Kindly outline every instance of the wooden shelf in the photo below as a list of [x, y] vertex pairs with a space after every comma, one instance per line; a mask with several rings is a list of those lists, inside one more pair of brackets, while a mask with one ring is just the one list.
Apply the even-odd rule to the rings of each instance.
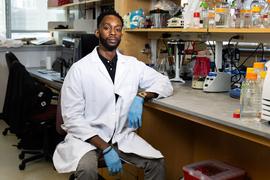
[[70, 31], [74, 31], [74, 29], [48, 29], [48, 31], [64, 31], [69, 32]]
[[101, 0], [88, 0], [86, 1], [80, 2], [67, 4], [65, 5], [53, 7], [48, 7], [48, 9], [54, 9], [63, 10], [67, 10], [78, 9], [80, 5], [84, 6], [85, 4], [88, 9], [89, 6], [93, 6], [93, 3], [97, 2], [101, 2]]
[[208, 29], [208, 32], [212, 32], [225, 33], [270, 33], [270, 28], [248, 28], [232, 29], [233, 28], [229, 29], [219, 29], [215, 28], [211, 29], [212, 28]]
[[219, 29], [215, 28], [211, 29], [212, 28], [208, 29], [205, 28], [201, 29], [185, 28], [187, 29], [181, 28], [168, 28], [152, 29], [148, 28], [144, 29], [143, 28], [139, 29], [126, 29], [123, 31], [128, 32], [188, 32], [201, 33], [205, 32], [220, 33], [254, 33], [252, 34], [261, 33], [270, 33], [270, 28], [258, 28], [236, 29]]

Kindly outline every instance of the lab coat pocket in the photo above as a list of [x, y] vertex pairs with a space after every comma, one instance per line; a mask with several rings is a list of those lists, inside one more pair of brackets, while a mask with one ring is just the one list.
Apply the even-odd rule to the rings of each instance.
[[129, 85], [129, 86], [122, 87], [122, 88], [116, 91], [116, 94], [120, 95], [119, 96], [119, 100], [121, 100], [121, 107], [125, 107], [127, 106], [129, 107], [133, 100], [136, 95], [137, 91], [138, 91], [138, 87], [137, 87], [133, 85]]

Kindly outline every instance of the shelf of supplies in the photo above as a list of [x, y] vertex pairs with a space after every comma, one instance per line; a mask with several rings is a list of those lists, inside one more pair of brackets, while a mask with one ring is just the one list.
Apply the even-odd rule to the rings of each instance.
[[270, 28], [258, 28], [234, 29], [230, 28], [226, 29], [210, 28], [210, 29], [205, 28], [201, 29], [187, 28], [186, 29], [182, 28], [164, 28], [156, 29], [144, 28], [146, 29], [141, 28], [139, 29], [126, 29], [123, 31], [128, 32], [172, 32], [170, 33], [177, 32], [188, 32], [201, 33], [205, 32], [216, 33], [249, 33], [253, 34], [260, 33], [270, 33]]
[[87, 9], [89, 7], [87, 6], [92, 6], [93, 4], [93, 3], [97, 2], [101, 2], [101, 0], [86, 0], [88, 1], [84, 1], [75, 3], [66, 4], [61, 6], [49, 7], [48, 8], [48, 9], [52, 9], [65, 10], [79, 9], [80, 4], [81, 5], [83, 6], [85, 5]]
[[223, 33], [270, 33], [270, 28], [245, 28], [235, 29], [231, 28], [225, 29], [212, 28], [208, 29], [208, 32]]
[[182, 28], [155, 28], [157, 29], [153, 28], [154, 29], [146, 28], [139, 28], [137, 29], [124, 29], [125, 32], [199, 32], [199, 33], [203, 32], [207, 32], [207, 29], [205, 28], [201, 29], [197, 29], [187, 28], [186, 29]]

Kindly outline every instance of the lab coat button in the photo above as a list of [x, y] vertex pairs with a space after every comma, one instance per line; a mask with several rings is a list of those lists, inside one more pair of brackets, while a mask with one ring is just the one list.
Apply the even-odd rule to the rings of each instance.
[[116, 113], [112, 113], [113, 117], [115, 114]]

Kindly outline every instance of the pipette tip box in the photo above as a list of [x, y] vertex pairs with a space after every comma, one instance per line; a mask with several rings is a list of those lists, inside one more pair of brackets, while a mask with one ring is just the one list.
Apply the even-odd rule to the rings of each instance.
[[187, 180], [237, 180], [243, 180], [245, 175], [245, 171], [241, 169], [228, 164], [214, 159], [210, 159], [203, 161], [194, 163], [183, 167], [184, 175], [184, 179]]

